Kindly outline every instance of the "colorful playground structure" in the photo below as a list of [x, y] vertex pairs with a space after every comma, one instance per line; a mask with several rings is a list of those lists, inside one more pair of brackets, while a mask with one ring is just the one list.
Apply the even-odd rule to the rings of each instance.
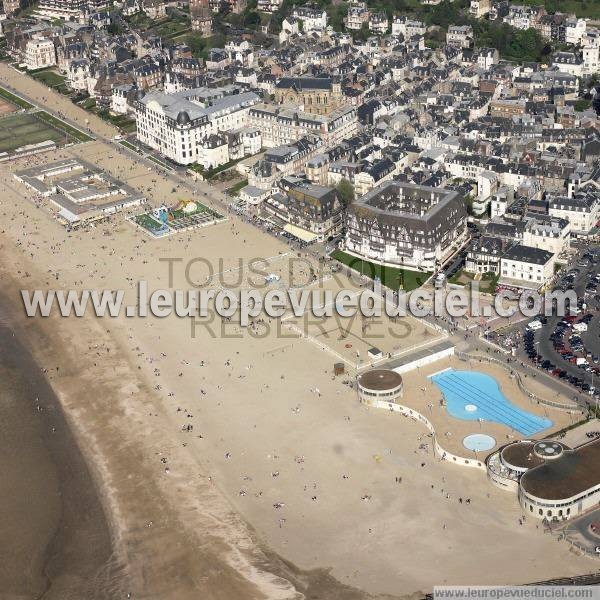
[[174, 207], [168, 207], [164, 204], [145, 213], [135, 216], [130, 220], [135, 224], [154, 237], [160, 237], [192, 228], [210, 226], [227, 219], [224, 216], [194, 200], [182, 200]]

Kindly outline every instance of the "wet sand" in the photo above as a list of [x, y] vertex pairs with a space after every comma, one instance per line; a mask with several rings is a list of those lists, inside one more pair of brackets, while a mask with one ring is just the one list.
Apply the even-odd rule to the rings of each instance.
[[112, 550], [108, 524], [91, 475], [56, 398], [43, 373], [12, 326], [6, 302], [0, 297], [0, 428], [0, 475], [3, 491], [0, 497], [0, 539], [0, 597], [7, 600], [37, 598], [64, 600], [80, 598], [101, 599], [113, 597], [119, 578], [111, 560]]

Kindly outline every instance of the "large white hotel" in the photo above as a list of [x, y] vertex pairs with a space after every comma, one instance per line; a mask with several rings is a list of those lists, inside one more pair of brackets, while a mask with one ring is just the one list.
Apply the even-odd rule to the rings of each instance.
[[235, 87], [214, 89], [200, 88], [169, 94], [158, 92], [145, 95], [140, 94], [135, 102], [137, 136], [140, 141], [178, 164], [186, 165], [201, 161], [206, 140], [209, 136], [222, 132], [238, 129], [246, 125], [248, 113], [251, 107], [260, 101], [259, 96], [252, 92], [240, 92]]

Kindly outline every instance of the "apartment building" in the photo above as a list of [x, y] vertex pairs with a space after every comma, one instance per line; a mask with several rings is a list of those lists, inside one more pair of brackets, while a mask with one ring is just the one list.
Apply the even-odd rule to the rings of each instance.
[[572, 197], [559, 196], [550, 198], [549, 205], [549, 215], [569, 221], [571, 230], [574, 236], [580, 236], [589, 234], [592, 229], [597, 226], [600, 216], [600, 192], [577, 193]]
[[307, 6], [299, 6], [294, 8], [292, 15], [293, 17], [303, 24], [303, 31], [307, 33], [314, 31], [319, 32], [323, 31], [327, 26], [327, 14], [324, 10]]
[[552, 279], [554, 272], [554, 256], [552, 252], [520, 244], [517, 244], [507, 250], [501, 260], [501, 276], [500, 283], [533, 289], [538, 289], [542, 287]]
[[462, 26], [454, 25], [450, 25], [446, 35], [446, 43], [451, 46], [459, 48], [470, 48], [473, 44], [474, 36], [472, 27], [469, 25]]
[[250, 109], [248, 116], [248, 124], [261, 130], [264, 147], [269, 148], [292, 143], [307, 135], [318, 135], [326, 145], [332, 145], [350, 137], [358, 131], [357, 109], [353, 107], [343, 107], [327, 115], [316, 115], [306, 112], [281, 107], [258, 104]]
[[363, 26], [368, 24], [370, 16], [370, 11], [368, 10], [366, 2], [354, 2], [349, 5], [346, 17], [344, 19], [344, 24], [347, 30], [359, 31]]
[[317, 241], [322, 242], [339, 233], [343, 224], [343, 208], [333, 188], [313, 184], [301, 179], [293, 177], [288, 178], [284, 177], [279, 183], [279, 190], [262, 203], [263, 210], [277, 222], [283, 225], [283, 229], [298, 238], [307, 242]]
[[571, 224], [567, 219], [546, 215], [528, 215], [523, 233], [523, 244], [528, 246], [545, 250], [557, 256], [568, 249], [570, 244], [570, 238]]
[[33, 70], [52, 66], [56, 64], [56, 54], [54, 42], [41, 36], [35, 36], [27, 42], [25, 49], [25, 63], [28, 69]]
[[491, 0], [471, 0], [469, 8], [469, 13], [472, 17], [477, 18], [482, 18], [490, 13], [491, 5]]

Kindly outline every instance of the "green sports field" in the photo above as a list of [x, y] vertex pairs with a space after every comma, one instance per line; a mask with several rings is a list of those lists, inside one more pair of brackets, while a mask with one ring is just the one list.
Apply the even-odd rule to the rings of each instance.
[[18, 114], [4, 117], [0, 120], [0, 152], [10, 152], [25, 145], [38, 143], [50, 140], [60, 144], [65, 142], [65, 134], [62, 132], [36, 118], [33, 114]]
[[33, 113], [9, 115], [0, 119], [0, 152], [11, 152], [18, 148], [31, 144], [35, 144], [49, 140], [54, 142], [58, 145], [63, 145], [67, 143], [74, 143], [92, 141], [92, 137], [44, 111], [38, 111]]

